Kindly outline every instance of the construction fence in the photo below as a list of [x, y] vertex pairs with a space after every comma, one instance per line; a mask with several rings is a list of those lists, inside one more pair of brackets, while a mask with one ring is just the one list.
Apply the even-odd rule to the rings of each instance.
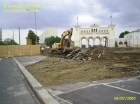
[[37, 55], [40, 54], [40, 45], [0, 45], [0, 57], [4, 57], [19, 56], [33, 55]]

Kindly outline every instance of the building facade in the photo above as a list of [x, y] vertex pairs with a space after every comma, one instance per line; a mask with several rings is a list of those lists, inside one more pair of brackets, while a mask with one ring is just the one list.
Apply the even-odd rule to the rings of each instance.
[[43, 31], [43, 33], [38, 37], [40, 38], [39, 43], [44, 43], [45, 38], [53, 36], [57, 36], [57, 29], [54, 27], [50, 27], [52, 28], [48, 28]]
[[126, 41], [128, 41], [124, 38], [116, 38], [115, 41], [115, 47], [126, 47]]
[[140, 29], [135, 30], [137, 31], [133, 31], [125, 35], [124, 38], [122, 38], [116, 39], [116, 43], [118, 47], [123, 47], [121, 46], [126, 47], [140, 47]]
[[[88, 48], [90, 46], [98, 45], [103, 45], [109, 47], [115, 47], [115, 25], [110, 25], [106, 27], [99, 27], [98, 25], [94, 24], [92, 25], [88, 28], [82, 28], [79, 26], [75, 26], [73, 29], [73, 36], [75, 36], [74, 39], [75, 43], [75, 47], [82, 47], [83, 43], [82, 42], [83, 39], [86, 41], [84, 45]], [[98, 39], [98, 43], [97, 45], [97, 41]], [[92, 45], [91, 45], [91, 41], [92, 41]]]

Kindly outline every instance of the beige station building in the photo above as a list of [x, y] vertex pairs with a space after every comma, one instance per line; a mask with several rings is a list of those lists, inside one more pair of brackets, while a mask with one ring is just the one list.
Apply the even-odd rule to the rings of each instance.
[[[85, 41], [84, 45], [87, 47], [93, 46], [96, 45], [102, 45], [108, 47], [115, 47], [115, 25], [109, 25], [105, 27], [99, 26], [97, 24], [93, 24], [87, 28], [83, 28], [79, 26], [78, 25], [73, 28], [73, 35], [74, 37], [75, 47], [82, 47], [83, 43], [82, 42], [84, 39]], [[98, 39], [98, 43], [96, 42]]]

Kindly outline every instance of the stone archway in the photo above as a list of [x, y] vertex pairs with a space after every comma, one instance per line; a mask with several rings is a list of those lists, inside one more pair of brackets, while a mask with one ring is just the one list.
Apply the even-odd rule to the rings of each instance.
[[101, 40], [101, 45], [107, 47], [108, 47], [108, 38], [107, 37], [103, 37]]
[[82, 48], [86, 48], [87, 46], [87, 41], [86, 37], [82, 37], [81, 40], [81, 46]]
[[94, 43], [94, 41], [93, 37], [89, 37], [88, 40], [88, 47], [93, 47]]
[[126, 46], [127, 48], [128, 46], [128, 44], [126, 40], [124, 43]]
[[123, 42], [121, 41], [120, 40], [119, 45], [123, 45]]
[[98, 38], [97, 36], [94, 40], [94, 45], [100, 45], [101, 43], [99, 36]]
[[119, 42], [115, 41], [115, 47], [118, 47], [118, 43]]

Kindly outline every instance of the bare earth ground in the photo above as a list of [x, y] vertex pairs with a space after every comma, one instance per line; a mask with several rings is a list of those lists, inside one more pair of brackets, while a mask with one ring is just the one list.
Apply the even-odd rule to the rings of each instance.
[[135, 53], [133, 52], [126, 52], [124, 53], [119, 53], [121, 57], [122, 58], [116, 59], [97, 59], [88, 61], [78, 60], [68, 59], [56, 57], [52, 57], [48, 56], [47, 59], [41, 61], [32, 65], [26, 67], [41, 84], [46, 86], [50, 86], [66, 84], [81, 82], [93, 81], [98, 80], [105, 79], [118, 78], [127, 77], [136, 76], [140, 74], [140, 52]]

